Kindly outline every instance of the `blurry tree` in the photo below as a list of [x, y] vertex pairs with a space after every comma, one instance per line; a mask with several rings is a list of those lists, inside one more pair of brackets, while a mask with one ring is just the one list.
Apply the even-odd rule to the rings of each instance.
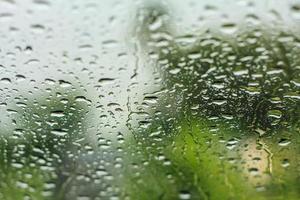
[[[139, 194], [144, 194], [142, 199], [173, 199], [177, 198], [190, 199], [300, 199], [299, 184], [300, 180], [299, 171], [299, 116], [300, 112], [299, 89], [300, 71], [299, 46], [300, 42], [298, 37], [287, 30], [275, 29], [268, 26], [250, 27], [246, 30], [240, 30], [234, 37], [226, 36], [220, 33], [208, 31], [201, 35], [193, 34], [181, 36], [176, 35], [171, 17], [163, 5], [157, 4], [145, 3], [144, 7], [138, 10], [137, 19], [135, 30], [142, 51], [156, 60], [156, 67], [163, 77], [162, 86], [165, 92], [159, 98], [160, 105], [157, 105], [157, 115], [153, 116], [150, 127], [146, 129], [141, 128], [135, 132], [133, 141], [137, 141], [140, 145], [140, 154], [146, 157], [139, 160], [139, 166], [143, 171], [133, 180], [129, 179], [127, 193], [137, 199]], [[177, 38], [193, 37], [196, 42], [189, 46], [181, 45]], [[139, 158], [133, 153], [135, 159]], [[288, 42], [283, 38], [289, 38]], [[147, 160], [146, 166], [143, 160]]]
[[75, 177], [72, 173], [76, 170], [77, 157], [80, 150], [80, 141], [84, 140], [85, 134], [83, 123], [84, 117], [87, 111], [87, 103], [78, 101], [82, 96], [79, 90], [75, 91], [57, 86], [46, 90], [38, 95], [20, 98], [18, 104], [25, 105], [17, 108], [13, 120], [17, 126], [12, 133], [2, 133], [0, 140], [1, 144], [0, 149], [0, 195], [1, 199], [10, 200], [24, 199], [26, 196], [30, 199], [44, 199], [48, 196], [55, 199], [65, 199], [64, 194], [69, 182]]

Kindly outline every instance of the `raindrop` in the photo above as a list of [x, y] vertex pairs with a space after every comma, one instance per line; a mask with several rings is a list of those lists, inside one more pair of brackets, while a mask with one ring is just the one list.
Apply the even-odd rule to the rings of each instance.
[[191, 194], [187, 191], [181, 191], [179, 195], [179, 199], [182, 200], [186, 200], [191, 199]]
[[101, 78], [97, 81], [102, 85], [113, 84], [115, 80], [116, 79], [110, 78]]
[[52, 111], [50, 115], [53, 117], [64, 117], [65, 115], [64, 111], [58, 110], [56, 111]]
[[292, 14], [295, 19], [300, 19], [300, 4], [295, 4], [291, 6], [291, 8]]
[[234, 23], [224, 23], [221, 28], [221, 31], [224, 33], [228, 34], [232, 34], [236, 32], [237, 30], [237, 25]]
[[278, 143], [278, 145], [284, 147], [288, 146], [291, 142], [289, 139], [284, 138], [280, 139], [280, 141]]
[[51, 130], [51, 133], [56, 136], [62, 137], [68, 134], [68, 132], [64, 130], [60, 129], [53, 129], [55, 130]]
[[70, 82], [63, 80], [59, 80], [59, 82], [60, 86], [64, 88], [69, 87], [73, 86], [72, 85]]
[[12, 82], [10, 78], [1, 78], [0, 82], [6, 84], [10, 84]]

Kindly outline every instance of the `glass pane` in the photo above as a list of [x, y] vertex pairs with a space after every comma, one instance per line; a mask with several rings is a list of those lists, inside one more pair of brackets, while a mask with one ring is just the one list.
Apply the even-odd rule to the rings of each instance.
[[213, 1], [179, 0], [76, 0], [72, 1], [54, 0], [0, 0], [0, 200], [36, 200], [51, 199], [55, 200], [122, 199], [213, 199], [278, 199], [293, 200], [300, 199], [300, 82], [300, 2], [295, 0], [217, 0]]

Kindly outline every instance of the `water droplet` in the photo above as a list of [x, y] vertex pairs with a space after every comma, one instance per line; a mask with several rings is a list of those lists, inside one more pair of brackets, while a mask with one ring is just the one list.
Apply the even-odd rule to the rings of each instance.
[[58, 110], [56, 111], [52, 111], [50, 115], [53, 117], [64, 117], [65, 115], [64, 111]]
[[289, 139], [284, 138], [280, 139], [280, 141], [278, 143], [278, 145], [284, 147], [288, 146], [291, 142]]
[[55, 130], [51, 130], [51, 132], [52, 134], [57, 136], [62, 137], [68, 134], [68, 132], [64, 130], [60, 129], [53, 129]]

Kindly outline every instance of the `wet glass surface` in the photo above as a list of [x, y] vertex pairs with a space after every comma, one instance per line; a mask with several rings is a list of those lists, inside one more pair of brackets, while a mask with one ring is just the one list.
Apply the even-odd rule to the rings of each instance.
[[98, 199], [183, 199], [278, 199], [293, 200], [300, 199], [300, 49], [300, 2], [295, 0], [276, 1], [258, 0], [172, 1], [124, 0], [76, 0], [72, 1], [56, 0], [0, 0], [0, 199], [8, 200], [77, 199], [81, 200]]

